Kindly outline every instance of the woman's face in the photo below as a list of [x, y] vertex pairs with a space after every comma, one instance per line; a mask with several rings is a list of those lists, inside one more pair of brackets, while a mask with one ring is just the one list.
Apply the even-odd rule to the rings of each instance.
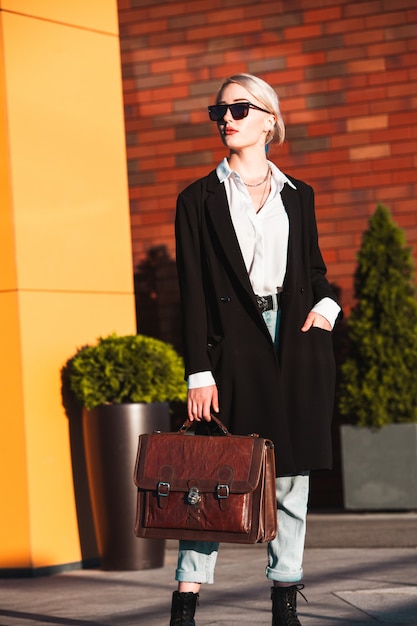
[[[250, 108], [247, 116], [240, 120], [233, 119], [230, 109], [227, 109], [223, 119], [218, 121], [217, 124], [221, 139], [225, 146], [233, 151], [239, 151], [245, 148], [259, 146], [264, 149], [267, 132], [271, 129], [275, 122], [275, 116], [265, 112]], [[232, 104], [236, 102], [249, 102], [264, 109], [266, 107], [255, 98], [242, 86], [236, 83], [229, 83], [224, 88], [221, 93], [217, 104]]]

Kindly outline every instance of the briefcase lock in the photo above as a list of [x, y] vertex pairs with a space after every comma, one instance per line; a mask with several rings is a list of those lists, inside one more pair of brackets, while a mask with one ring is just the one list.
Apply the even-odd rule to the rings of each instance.
[[187, 498], [187, 502], [192, 505], [196, 505], [197, 504], [201, 501], [201, 497], [197, 486], [191, 486], [189, 490]]

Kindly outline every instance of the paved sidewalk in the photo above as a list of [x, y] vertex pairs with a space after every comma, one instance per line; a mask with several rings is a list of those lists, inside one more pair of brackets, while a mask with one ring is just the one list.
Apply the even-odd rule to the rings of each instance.
[[[417, 513], [394, 515], [310, 515], [305, 558], [305, 593], [308, 603], [300, 596], [298, 603], [300, 620], [303, 626], [370, 626], [374, 624], [394, 624], [398, 626], [417, 626]], [[173, 578], [176, 562], [176, 542], [168, 541], [164, 568], [129, 572], [113, 572], [98, 570], [78, 570], [47, 577], [0, 580], [0, 626], [168, 626], [171, 594], [175, 586]], [[219, 553], [215, 584], [203, 587], [196, 615], [196, 626], [226, 625], [230, 626], [271, 625], [269, 586], [264, 576], [266, 547], [262, 545], [246, 546], [223, 544]]]

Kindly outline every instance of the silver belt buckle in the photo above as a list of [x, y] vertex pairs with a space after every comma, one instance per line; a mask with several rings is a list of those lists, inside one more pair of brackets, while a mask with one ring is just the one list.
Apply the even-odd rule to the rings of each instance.
[[268, 310], [268, 306], [269, 307], [267, 298], [266, 298], [262, 296], [256, 296], [257, 303], [258, 307], [262, 313]]

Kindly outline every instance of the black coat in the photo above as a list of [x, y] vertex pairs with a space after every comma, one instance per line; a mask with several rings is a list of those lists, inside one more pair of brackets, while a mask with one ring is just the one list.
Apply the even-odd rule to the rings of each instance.
[[219, 391], [220, 417], [233, 434], [257, 433], [274, 441], [278, 475], [331, 467], [332, 456], [330, 427], [334, 398], [335, 368], [331, 332], [316, 328], [304, 333], [300, 330], [310, 309], [325, 296], [336, 299], [325, 277], [326, 269], [319, 249], [312, 188], [300, 181], [293, 179], [296, 190], [285, 184], [281, 196], [289, 218], [289, 235], [287, 269], [281, 299], [281, 324], [279, 352], [277, 356], [269, 333], [256, 302], [232, 222], [224, 186], [213, 171], [184, 190], [178, 197], [176, 219], [177, 262], [181, 296], [186, 377], [192, 373], [209, 370], [213, 372]]

